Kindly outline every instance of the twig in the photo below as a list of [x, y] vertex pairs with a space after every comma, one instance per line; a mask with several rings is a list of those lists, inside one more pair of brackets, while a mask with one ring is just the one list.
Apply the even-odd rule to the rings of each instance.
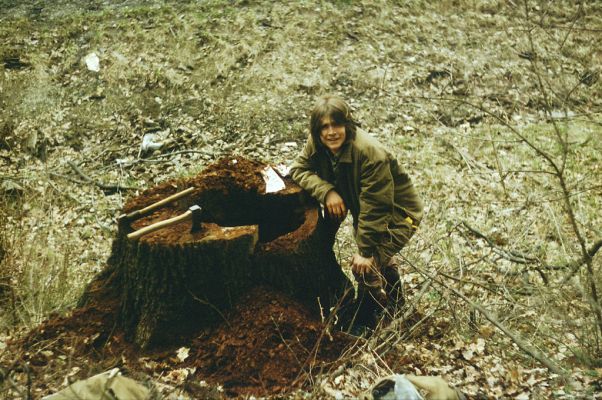
[[171, 157], [176, 155], [185, 154], [207, 154], [207, 152], [194, 150], [184, 150], [168, 153], [158, 155], [154, 158], [147, 159], [138, 157], [137, 159], [131, 161], [127, 161], [122, 164], [125, 167], [130, 167], [136, 164], [141, 163], [165, 163], [173, 161], [173, 158], [166, 158]]
[[74, 172], [75, 172], [87, 183], [91, 183], [105, 191], [116, 191], [135, 190], [139, 190], [139, 188], [135, 187], [126, 186], [109, 184], [104, 184], [93, 179], [88, 176], [81, 171], [72, 161], [67, 161], [68, 164]]
[[487, 243], [492, 249], [497, 250], [496, 253], [510, 261], [521, 264], [526, 264], [539, 263], [539, 260], [535, 257], [530, 256], [523, 254], [519, 252], [507, 250], [497, 245], [489, 238], [485, 235], [469, 225], [467, 222], [463, 221], [462, 225], [467, 229], [474, 235], [486, 241]]
[[[550, 158], [545, 158], [556, 172], [558, 183], [562, 190], [565, 206], [565, 210], [568, 215], [571, 226], [579, 244], [582, 256], [587, 272], [592, 300], [599, 306], [591, 308], [596, 318], [598, 329], [597, 334], [602, 336], [602, 310], [600, 306], [600, 300], [592, 263], [592, 259], [587, 249], [585, 239], [579, 227], [575, 213], [570, 201], [570, 195], [564, 174], [568, 155], [568, 131], [565, 132], [563, 136], [556, 122], [551, 118], [552, 125], [556, 134], [557, 140], [562, 149], [562, 162], [560, 167]], [[549, 98], [546, 86], [544, 86], [541, 72], [537, 65], [537, 57], [530, 60], [533, 72], [536, 76], [540, 92], [544, 98], [545, 110], [550, 117], [552, 116]], [[531, 30], [527, 30], [527, 35], [532, 51], [536, 51]], [[530, 18], [528, 1], [524, 0], [526, 21], [530, 23]], [[568, 274], [563, 283], [570, 279]], [[563, 101], [568, 102], [568, 95]]]
[[[425, 319], [423, 318], [417, 323], [407, 332], [402, 335], [398, 335], [397, 326], [409, 319], [416, 309], [416, 306], [424, 295], [432, 285], [432, 279], [426, 279], [417, 295], [412, 300], [408, 309], [404, 311], [403, 315], [377, 334], [377, 342], [383, 342], [375, 347], [374, 351], [381, 355], [385, 355], [401, 341], [405, 339], [413, 330], [417, 326]], [[396, 337], [396, 341], [389, 341], [386, 337], [389, 333], [392, 337]], [[429, 313], [428, 317], [431, 317]]]
[[521, 338], [519, 334], [511, 330], [502, 324], [494, 315], [479, 304], [475, 303], [469, 299], [462, 293], [456, 289], [446, 284], [440, 280], [434, 277], [432, 277], [427, 273], [417, 269], [421, 274], [432, 279], [436, 283], [444, 288], [449, 290], [473, 308], [479, 312], [489, 321], [513, 341], [518, 347], [547, 368], [553, 373], [559, 375], [565, 379], [569, 379], [567, 372], [544, 354]]
[[581, 16], [582, 12], [582, 4], [583, 3], [579, 2], [578, 7], [578, 9], [572, 22], [564, 38], [561, 43], [559, 48], [558, 51], [561, 51], [565, 44], [568, 38], [572, 32], [574, 28], [574, 27]]
[[88, 182], [73, 178], [69, 176], [52, 172], [49, 173], [50, 176], [64, 179], [73, 183], [79, 184], [83, 184]]
[[564, 285], [567, 281], [571, 279], [581, 266], [591, 260], [602, 247], [602, 239], [593, 244], [587, 252], [587, 257], [583, 257], [568, 264], [563, 268], [570, 268], [570, 272], [567, 275], [563, 280], [561, 284]]
[[498, 246], [489, 238], [485, 235], [469, 225], [465, 221], [461, 224], [466, 227], [469, 231], [479, 238], [484, 239], [491, 248], [499, 255], [510, 261], [520, 264], [540, 264], [536, 267], [527, 270], [563, 270], [570, 269], [570, 271], [564, 279], [562, 280], [561, 285], [565, 285], [567, 281], [571, 279], [581, 266], [585, 264], [589, 260], [591, 260], [602, 247], [602, 240], [599, 240], [592, 245], [587, 252], [587, 257], [582, 257], [564, 264], [541, 264], [540, 260], [534, 257], [517, 252], [504, 249]]
[[504, 193], [507, 199], [509, 197], [505, 182], [505, 180], [508, 175], [508, 172], [504, 173], [502, 172], [503, 168], [500, 160], [497, 147], [492, 135], [491, 130], [489, 130], [489, 134], [491, 141], [492, 148], [495, 156], [497, 170], [501, 185]]
[[347, 299], [350, 293], [354, 290], [353, 286], [346, 287], [324, 323], [324, 327], [321, 331], [316, 342], [305, 360], [300, 366], [300, 372], [290, 386], [295, 386], [301, 379], [307, 366], [310, 371], [315, 361], [320, 345], [325, 334], [330, 336], [330, 329], [335, 323], [336, 315], [342, 305], [343, 301]]
[[[273, 323], [282, 342], [293, 356], [295, 360], [299, 366], [302, 366], [301, 362], [293, 350], [285, 339], [282, 333], [278, 324], [271, 315], [270, 318]], [[309, 352], [306, 348], [305, 350], [309, 353]], [[302, 347], [303, 347], [301, 343], [299, 343]]]
[[228, 320], [224, 315], [216, 306], [209, 302], [205, 300], [201, 299], [189, 290], [188, 289], [188, 294], [195, 300], [204, 305], [208, 306], [216, 312], [222, 319], [231, 330], [232, 326]]

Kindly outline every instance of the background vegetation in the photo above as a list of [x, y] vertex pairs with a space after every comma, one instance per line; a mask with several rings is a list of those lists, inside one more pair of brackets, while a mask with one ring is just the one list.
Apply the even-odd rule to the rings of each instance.
[[[325, 378], [314, 390], [351, 396], [400, 364], [410, 373], [440, 374], [469, 394], [529, 398], [589, 396], [600, 389], [602, 361], [601, 261], [602, 219], [601, 123], [602, 7], [598, 2], [546, 1], [297, 1], [293, 2], [243, 1], [56, 1], [0, 1], [0, 303], [0, 346], [53, 313], [67, 312], [108, 256], [116, 218], [126, 197], [173, 176], [195, 173], [226, 154], [238, 154], [275, 164], [290, 163], [307, 136], [307, 113], [317, 95], [334, 91], [349, 100], [363, 126], [387, 145], [410, 173], [426, 202], [426, 217], [415, 239], [403, 253], [404, 279], [410, 307], [424, 317], [409, 324], [408, 313], [397, 316], [397, 323], [375, 335], [343, 375]], [[354, 250], [348, 223], [339, 236], [337, 251], [344, 267]], [[93, 52], [100, 60], [99, 72], [89, 70], [84, 59]], [[162, 147], [150, 152], [141, 147], [148, 133]]]

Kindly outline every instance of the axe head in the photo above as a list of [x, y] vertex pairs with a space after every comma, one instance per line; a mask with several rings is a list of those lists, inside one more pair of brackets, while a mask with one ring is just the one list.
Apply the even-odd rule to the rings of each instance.
[[191, 211], [192, 222], [191, 233], [193, 233], [199, 231], [201, 227], [202, 217], [202, 209], [199, 205], [194, 205], [189, 208], [190, 213]]

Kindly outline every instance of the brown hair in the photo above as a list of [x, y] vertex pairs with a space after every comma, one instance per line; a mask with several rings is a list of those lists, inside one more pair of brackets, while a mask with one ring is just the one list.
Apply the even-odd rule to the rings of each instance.
[[321, 120], [327, 116], [333, 119], [335, 123], [340, 124], [345, 126], [346, 137], [346, 141], [354, 139], [356, 134], [358, 123], [353, 119], [349, 105], [340, 97], [332, 94], [327, 94], [318, 98], [311, 113], [310, 122], [310, 133], [313, 138], [315, 144], [320, 145]]

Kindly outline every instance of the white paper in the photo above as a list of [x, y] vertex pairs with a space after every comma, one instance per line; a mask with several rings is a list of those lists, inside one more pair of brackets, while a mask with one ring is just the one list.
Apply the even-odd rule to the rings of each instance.
[[280, 191], [286, 187], [284, 182], [271, 166], [268, 166], [261, 171], [264, 180], [266, 184], [266, 193], [274, 193]]
[[184, 347], [182, 347], [178, 349], [176, 354], [178, 359], [182, 362], [186, 360], [189, 356], [189, 354], [190, 348]]
[[98, 56], [94, 53], [91, 53], [86, 56], [84, 60], [89, 71], [100, 72], [100, 61]]
[[280, 164], [274, 167], [276, 171], [281, 175], [279, 176], [288, 176], [290, 172], [290, 167], [286, 165], [282, 164]]

